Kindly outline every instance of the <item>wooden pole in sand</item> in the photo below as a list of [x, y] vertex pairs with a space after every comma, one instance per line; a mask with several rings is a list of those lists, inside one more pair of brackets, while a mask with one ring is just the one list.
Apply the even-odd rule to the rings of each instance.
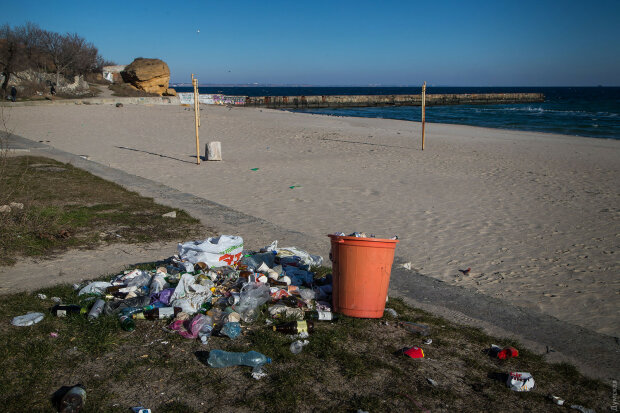
[[196, 146], [196, 157], [197, 165], [200, 165], [200, 159], [199, 136], [199, 120], [198, 116], [199, 116], [197, 108], [198, 103], [197, 94], [197, 79], [192, 79], [192, 81], [194, 88], [194, 97], [195, 119], [195, 124]]
[[426, 82], [424, 82], [422, 89], [422, 102], [421, 111], [422, 131], [422, 150], [424, 150], [425, 144], [425, 102], [426, 86]]
[[198, 81], [196, 78], [196, 86], [195, 95], [196, 109], [198, 121], [198, 127], [202, 126], [201, 125], [199, 99], [199, 90]]
[[[199, 97], [199, 91], [197, 94], [197, 84], [194, 86], [194, 75], [192, 72], [191, 76], [192, 80], [192, 84], [194, 87], [194, 104], [195, 103], [194, 107], [195, 111], [198, 111], [199, 113], [199, 104], [196, 104], [196, 97], [200, 98]], [[198, 114], [198, 127], [200, 127], [200, 117]]]

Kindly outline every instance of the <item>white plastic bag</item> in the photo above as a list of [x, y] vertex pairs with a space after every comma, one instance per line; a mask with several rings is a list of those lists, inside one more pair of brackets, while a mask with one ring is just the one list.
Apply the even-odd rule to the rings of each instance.
[[203, 262], [210, 267], [219, 267], [233, 265], [237, 263], [242, 257], [243, 245], [243, 239], [239, 236], [222, 235], [218, 237], [210, 237], [203, 241], [192, 241], [177, 245], [180, 258], [194, 264], [198, 262]]
[[124, 284], [130, 287], [135, 287], [139, 288], [150, 283], [151, 276], [149, 272], [144, 270], [139, 269], [135, 269], [128, 272], [125, 272], [116, 276], [113, 281], [114, 284]]
[[174, 307], [181, 307], [183, 311], [189, 314], [195, 314], [204, 302], [211, 298], [212, 293], [209, 287], [196, 283], [195, 277], [189, 274], [183, 274], [175, 290], [170, 298], [170, 305]]
[[31, 312], [21, 316], [17, 316], [12, 319], [12, 325], [21, 327], [25, 326], [29, 326], [37, 323], [44, 319], [44, 313], [35, 312]]
[[152, 277], [149, 289], [150, 294], [156, 294], [169, 287], [169, 284], [166, 282], [164, 273], [157, 271], [155, 275]]
[[150, 284], [152, 276], [148, 271], [142, 270], [135, 270], [131, 272], [136, 274], [130, 279], [125, 279], [127, 287], [135, 287], [140, 288], [144, 286], [148, 286]]
[[112, 286], [112, 284], [108, 282], [104, 282], [98, 281], [97, 282], [93, 282], [84, 287], [79, 291], [78, 295], [91, 294], [103, 294], [106, 290], [107, 288]]
[[313, 266], [321, 266], [323, 263], [323, 257], [316, 255], [312, 255], [307, 252], [296, 247], [290, 247], [278, 248], [277, 240], [272, 242], [269, 247], [266, 248], [267, 251], [276, 251], [279, 258], [296, 256], [299, 257], [302, 263], [306, 265]]

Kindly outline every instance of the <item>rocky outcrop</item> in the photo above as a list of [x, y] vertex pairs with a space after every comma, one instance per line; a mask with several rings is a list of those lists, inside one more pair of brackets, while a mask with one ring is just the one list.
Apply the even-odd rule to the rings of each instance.
[[125, 83], [128, 83], [140, 90], [150, 93], [161, 95], [170, 95], [175, 96], [176, 92], [172, 89], [168, 88], [170, 77], [170, 72], [167, 64], [159, 59], [155, 59], [137, 58], [120, 73]]

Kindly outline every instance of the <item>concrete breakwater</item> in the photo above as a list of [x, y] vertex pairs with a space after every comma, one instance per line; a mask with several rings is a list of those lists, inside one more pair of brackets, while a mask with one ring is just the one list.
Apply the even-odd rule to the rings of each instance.
[[[313, 108], [346, 107], [398, 106], [421, 106], [422, 96], [418, 95], [336, 95], [314, 96], [273, 96], [245, 97], [245, 106], [276, 108]], [[543, 102], [545, 96], [541, 93], [491, 93], [487, 94], [426, 94], [426, 106], [477, 104], [506, 104]]]

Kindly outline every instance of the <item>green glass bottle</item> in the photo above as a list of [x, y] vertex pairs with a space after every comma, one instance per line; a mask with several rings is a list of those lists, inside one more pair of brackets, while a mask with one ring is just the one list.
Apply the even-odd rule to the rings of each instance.
[[135, 329], [135, 323], [131, 316], [121, 316], [119, 319], [121, 326], [122, 329], [126, 331], [134, 331]]

